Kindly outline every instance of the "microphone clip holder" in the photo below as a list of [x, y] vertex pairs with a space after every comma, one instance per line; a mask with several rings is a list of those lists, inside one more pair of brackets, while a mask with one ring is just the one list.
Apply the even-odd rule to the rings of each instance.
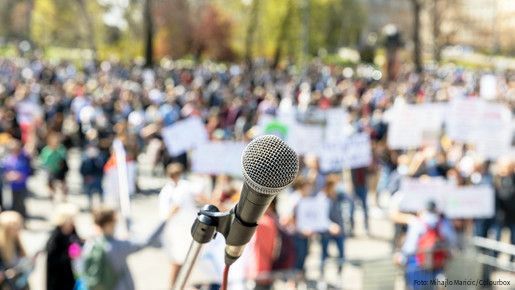
[[236, 217], [234, 209], [226, 212], [220, 212], [216, 206], [212, 205], [205, 205], [198, 213], [191, 229], [191, 233], [193, 240], [191, 244], [184, 263], [180, 271], [173, 288], [175, 290], [183, 290], [189, 277], [200, 252], [202, 245], [207, 243], [214, 239], [217, 233], [221, 233], [227, 240], [230, 231], [231, 225]]

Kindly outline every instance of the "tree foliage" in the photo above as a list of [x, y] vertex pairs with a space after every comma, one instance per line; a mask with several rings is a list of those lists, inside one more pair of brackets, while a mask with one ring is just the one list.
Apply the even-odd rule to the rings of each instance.
[[[364, 19], [360, 0], [211, 0], [151, 0], [151, 12], [153, 32], [153, 52], [156, 58], [167, 56], [174, 58], [190, 57], [223, 60], [232, 60], [243, 59], [248, 54], [251, 58], [266, 57], [276, 64], [285, 59], [294, 60], [303, 54], [303, 43], [307, 40], [308, 54], [317, 55], [321, 48], [332, 53], [342, 46], [357, 46]], [[101, 59], [115, 54], [122, 58], [132, 58], [138, 55], [143, 55], [145, 35], [144, 8], [145, 0], [128, 0], [120, 19], [123, 25], [106, 24], [105, 17], [116, 1], [106, 0], [0, 0], [0, 36], [30, 38], [40, 47], [52, 46], [95, 49]], [[304, 10], [304, 3], [308, 3], [309, 11]], [[307, 37], [303, 37], [303, 30], [309, 31]]]

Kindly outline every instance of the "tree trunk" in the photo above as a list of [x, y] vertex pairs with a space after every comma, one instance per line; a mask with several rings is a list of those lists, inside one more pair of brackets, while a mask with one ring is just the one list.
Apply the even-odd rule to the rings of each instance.
[[143, 15], [144, 25], [144, 29], [145, 41], [144, 39], [145, 47], [145, 67], [151, 68], [154, 62], [153, 47], [153, 42], [154, 30], [151, 9], [151, 0], [145, 0], [144, 7]]
[[433, 19], [432, 23], [433, 25], [433, 58], [435, 62], [440, 63], [441, 59], [442, 39], [441, 38], [442, 11], [441, 12], [440, 5], [442, 4], [440, 0], [433, 0], [433, 9], [432, 13]]
[[309, 52], [309, 43], [310, 23], [309, 24], [310, 16], [310, 0], [302, 0], [304, 1], [303, 14], [303, 28], [302, 32], [303, 50], [303, 59], [304, 65], [307, 65]]
[[289, 0], [286, 13], [281, 24], [280, 31], [277, 40], [272, 64], [271, 68], [276, 69], [280, 61], [283, 48], [283, 45], [286, 39], [289, 27], [290, 27], [292, 15], [293, 15], [293, 0]]
[[414, 19], [413, 28], [413, 43], [414, 47], [413, 52], [413, 59], [415, 67], [416, 72], [422, 72], [423, 68], [422, 63], [421, 38], [420, 40], [421, 24], [421, 16], [422, 4], [420, 0], [411, 0], [413, 12], [413, 21]]
[[247, 30], [245, 41], [245, 58], [247, 65], [249, 71], [252, 71], [253, 48], [254, 44], [256, 29], [257, 31], [259, 11], [260, 0], [253, 0], [252, 3], [250, 19]]
[[24, 32], [24, 38], [30, 42], [32, 44], [31, 30], [32, 24], [32, 14], [34, 6], [34, 0], [27, 0], [27, 5], [26, 9], [27, 9], [25, 17]]
[[0, 11], [1, 12], [0, 17], [0, 28], [1, 26], [4, 33], [4, 36], [7, 41], [11, 39], [13, 32], [12, 34], [11, 15], [16, 3], [16, 1], [12, 0], [5, 0], [3, 6], [4, 6]]
[[93, 22], [89, 13], [88, 13], [86, 4], [85, 0], [77, 0], [77, 3], [83, 16], [86, 23], [87, 35], [88, 41], [91, 49], [93, 53], [93, 59], [96, 59], [97, 55], [97, 49], [95, 39], [95, 31], [94, 27]]

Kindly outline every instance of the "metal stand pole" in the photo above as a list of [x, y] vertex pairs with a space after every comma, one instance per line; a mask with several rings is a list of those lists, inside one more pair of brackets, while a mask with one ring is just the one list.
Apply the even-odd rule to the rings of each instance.
[[213, 239], [217, 232], [227, 235], [228, 227], [231, 220], [232, 214], [231, 212], [221, 213], [214, 205], [207, 205], [201, 209], [192, 226], [191, 232], [193, 239], [188, 252], [184, 263], [180, 270], [176, 281], [173, 286], [173, 290], [184, 290], [185, 286], [190, 275], [193, 267], [197, 259], [203, 244], [207, 243]]
[[195, 263], [203, 244], [193, 240], [188, 251], [185, 261], [181, 268], [176, 281], [173, 288], [175, 290], [182, 290], [185, 286], [188, 279], [191, 273], [193, 266]]

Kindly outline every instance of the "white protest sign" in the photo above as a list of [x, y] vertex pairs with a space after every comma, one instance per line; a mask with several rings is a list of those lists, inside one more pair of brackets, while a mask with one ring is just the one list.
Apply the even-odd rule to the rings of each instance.
[[392, 149], [412, 149], [420, 147], [422, 143], [422, 127], [420, 126], [419, 117], [416, 111], [411, 109], [411, 106], [407, 105], [399, 105], [393, 107], [390, 113], [390, 120], [387, 135], [387, 139], [388, 147]]
[[450, 218], [485, 218], [493, 216], [495, 208], [494, 199], [494, 190], [489, 186], [484, 185], [470, 186], [457, 186], [450, 184], [442, 178], [406, 178], [402, 180], [400, 190], [403, 194], [399, 206], [400, 210], [406, 212], [417, 212], [423, 209], [428, 202], [432, 201], [436, 202], [439, 209], [443, 210], [446, 215]]
[[470, 186], [456, 187], [450, 194], [445, 197], [445, 206], [444, 211], [447, 217], [452, 218], [488, 218], [493, 216], [495, 212], [495, 199], [492, 187], [484, 185], [479, 186]]
[[429, 201], [435, 202], [439, 208], [443, 208], [445, 203], [443, 197], [452, 190], [448, 183], [442, 178], [406, 178], [401, 181], [401, 185], [400, 189], [403, 193], [403, 197], [399, 204], [399, 210], [406, 212], [417, 212], [423, 209]]
[[295, 213], [296, 219], [297, 229], [301, 231], [306, 231], [321, 232], [326, 231], [329, 227], [330, 223], [329, 216], [329, 203], [328, 199], [324, 196], [315, 196], [313, 197], [308, 197], [300, 199], [297, 205]]
[[324, 137], [324, 131], [322, 126], [318, 125], [306, 125], [297, 123], [297, 124], [289, 128], [288, 133], [287, 139], [287, 143], [299, 154], [317, 153], [323, 144]]
[[388, 145], [390, 149], [411, 149], [418, 148], [429, 142], [435, 142], [443, 124], [445, 112], [445, 105], [436, 103], [410, 105], [406, 104], [396, 105], [389, 111], [390, 117], [387, 139]]
[[512, 120], [512, 114], [509, 108], [503, 104], [495, 103], [490, 103], [480, 99], [462, 99], [451, 102], [446, 125], [447, 133], [452, 140], [471, 144], [475, 145], [477, 152], [485, 158], [490, 159], [495, 159], [510, 152], [513, 131]]
[[325, 138], [326, 142], [336, 142], [340, 141], [344, 139], [346, 134], [345, 133], [346, 125], [349, 125], [348, 115], [343, 108], [333, 108], [325, 110], [326, 117]]
[[212, 142], [201, 144], [193, 151], [192, 158], [192, 171], [197, 173], [212, 174], [226, 174], [234, 176], [242, 176], [241, 163], [241, 156], [246, 144], [242, 142], [236, 142], [224, 141], [222, 142]]
[[179, 121], [170, 126], [166, 127], [162, 129], [162, 137], [168, 151], [171, 156], [176, 156], [194, 148], [201, 144], [207, 142], [208, 138], [205, 127], [200, 118], [196, 117], [192, 117]]
[[509, 108], [500, 104], [487, 104], [482, 110], [482, 116], [473, 140], [477, 152], [485, 158], [490, 159], [495, 159], [501, 156], [509, 154], [511, 147], [512, 137], [513, 133], [512, 128], [512, 115]]
[[446, 133], [452, 140], [460, 142], [471, 143], [475, 140], [475, 136], [477, 133], [477, 129], [480, 125], [482, 113], [482, 107], [487, 105], [484, 101], [479, 99], [472, 99], [456, 99], [449, 103], [449, 109], [446, 121]]
[[480, 96], [485, 99], [490, 100], [492, 100], [496, 98], [497, 92], [497, 80], [495, 76], [495, 75], [490, 74], [486, 74], [486, 75], [481, 76], [479, 85], [480, 91]]
[[336, 172], [345, 169], [357, 168], [369, 166], [372, 161], [371, 144], [370, 139], [367, 133], [359, 133], [351, 136], [339, 142], [325, 143], [322, 147], [319, 153], [320, 161], [320, 168], [322, 172]]

